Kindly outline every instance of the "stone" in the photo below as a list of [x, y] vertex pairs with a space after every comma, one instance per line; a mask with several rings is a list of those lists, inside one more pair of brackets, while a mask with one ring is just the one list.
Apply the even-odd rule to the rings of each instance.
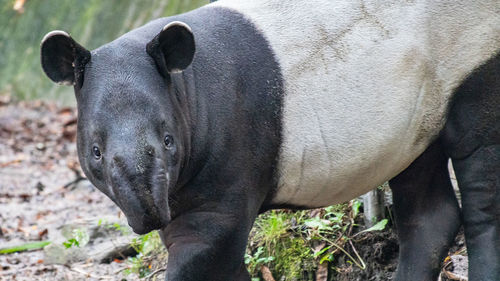
[[[114, 217], [109, 217], [98, 220], [92, 218], [76, 220], [55, 229], [49, 230], [49, 239], [52, 243], [44, 248], [44, 264], [60, 264], [67, 265], [78, 262], [89, 261], [100, 263], [107, 263], [112, 261], [116, 258], [124, 258], [137, 254], [131, 245], [132, 239], [138, 237], [129, 227], [125, 219], [121, 219]], [[62, 242], [70, 242], [70, 239], [76, 239], [80, 245], [73, 245], [67, 249]]]

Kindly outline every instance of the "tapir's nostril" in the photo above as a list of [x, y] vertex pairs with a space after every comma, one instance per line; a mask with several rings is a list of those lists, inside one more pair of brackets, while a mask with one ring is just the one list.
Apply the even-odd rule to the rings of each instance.
[[146, 155], [147, 154], [151, 156], [153, 156], [155, 154], [155, 150], [153, 146], [149, 145], [148, 144], [145, 148]]
[[125, 162], [123, 158], [123, 157], [116, 155], [113, 158], [113, 160], [114, 164], [118, 167], [123, 168], [125, 164]]

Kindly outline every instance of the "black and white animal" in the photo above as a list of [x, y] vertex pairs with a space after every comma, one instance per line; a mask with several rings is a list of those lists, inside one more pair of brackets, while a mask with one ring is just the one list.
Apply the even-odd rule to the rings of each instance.
[[[83, 170], [93, 184], [108, 196], [122, 209], [135, 233], [145, 233], [158, 228], [169, 253], [167, 276], [168, 281], [193, 280], [250, 280], [243, 258], [249, 232], [258, 214], [269, 209], [282, 207], [315, 208], [349, 200], [388, 180], [393, 191], [400, 250], [396, 280], [436, 280], [442, 259], [463, 222], [470, 261], [469, 281], [499, 281], [500, 275], [500, 4], [498, 0], [416, 1], [244, 0], [221, 0], [185, 14], [155, 20], [93, 51], [88, 51], [63, 31], [52, 31], [43, 38], [41, 48], [42, 67], [52, 81], [74, 86], [78, 108], [78, 153]], [[448, 174], [447, 162], [452, 158], [461, 192], [462, 208], [458, 205]]]

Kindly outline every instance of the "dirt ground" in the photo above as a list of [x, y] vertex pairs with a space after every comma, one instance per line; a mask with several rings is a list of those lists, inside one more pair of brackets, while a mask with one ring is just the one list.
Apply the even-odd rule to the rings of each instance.
[[[82, 175], [78, 165], [75, 140], [76, 132], [76, 110], [70, 107], [61, 107], [37, 101], [33, 102], [10, 102], [8, 97], [0, 97], [0, 248], [21, 244], [32, 241], [44, 241], [50, 239], [52, 232], [58, 231], [62, 226], [77, 220], [98, 220], [104, 217], [115, 217], [119, 219], [123, 216], [117, 207], [106, 197], [86, 181], [78, 181]], [[63, 265], [47, 264], [42, 250], [4, 255], [0, 255], [0, 280], [135, 280], [139, 278], [135, 275], [124, 275], [125, 263], [117, 261], [106, 264], [101, 264], [91, 259], [81, 262]], [[335, 263], [336, 270], [330, 270], [331, 280], [391, 280], [396, 267], [398, 246], [396, 236], [391, 229], [381, 232], [369, 233], [355, 241], [354, 246], [362, 258], [366, 261], [368, 268], [363, 271], [344, 260], [340, 259]], [[460, 276], [466, 276], [463, 235], [458, 237], [455, 245], [450, 252], [454, 256], [446, 260], [441, 280], [461, 280]], [[158, 280], [163, 280], [162, 276], [158, 274]]]

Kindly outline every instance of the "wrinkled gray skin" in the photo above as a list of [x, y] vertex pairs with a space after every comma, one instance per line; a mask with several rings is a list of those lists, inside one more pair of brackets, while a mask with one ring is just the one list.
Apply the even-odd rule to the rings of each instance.
[[[185, 142], [181, 123], [171, 117], [174, 112], [180, 115], [170, 101], [168, 95], [150, 94], [168, 91], [162, 76], [158, 74], [153, 61], [137, 54], [133, 49], [120, 43], [120, 49], [112, 45], [102, 47], [92, 54], [92, 60], [87, 64], [83, 86], [77, 95], [79, 117], [78, 128], [78, 152], [82, 167], [89, 179], [94, 183], [123, 210], [135, 232], [142, 233], [165, 226], [171, 218], [168, 203], [168, 190], [174, 189], [184, 158]], [[167, 147], [163, 140], [168, 134], [172, 137], [174, 143]], [[93, 155], [93, 147], [98, 147], [102, 155], [100, 159]], [[143, 75], [136, 75], [138, 70]], [[134, 68], [127, 67], [134, 64]]]

